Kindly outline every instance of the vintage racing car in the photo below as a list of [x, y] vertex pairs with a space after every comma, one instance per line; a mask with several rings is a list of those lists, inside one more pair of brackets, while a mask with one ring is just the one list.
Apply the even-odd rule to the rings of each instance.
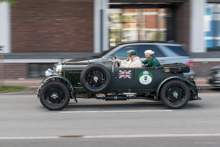
[[111, 100], [115, 101], [117, 100], [140, 99], [152, 100], [157, 101], [161, 101], [163, 105], [173, 109], [181, 108], [187, 104], [189, 100], [202, 100], [198, 96], [198, 89], [193, 78], [194, 77], [187, 78], [183, 76], [183, 72], [189, 72], [190, 68], [186, 65], [181, 63], [167, 64], [162, 66], [156, 67], [129, 68], [120, 68], [114, 58], [108, 59], [103, 58], [103, 62], [86, 63], [72, 62], [63, 63], [60, 61], [56, 64], [54, 66], [53, 70], [49, 69], [45, 72], [46, 76], [38, 90], [37, 94], [43, 106], [50, 110], [59, 110], [66, 107], [71, 99], [74, 99], [76, 103], [78, 98], [91, 98], [102, 99], [107, 101]]

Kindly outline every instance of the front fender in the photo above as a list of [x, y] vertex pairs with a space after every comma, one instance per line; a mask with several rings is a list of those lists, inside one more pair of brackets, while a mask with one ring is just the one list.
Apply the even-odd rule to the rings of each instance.
[[52, 76], [45, 78], [41, 83], [41, 85], [38, 89], [37, 95], [38, 94], [39, 96], [39, 92], [43, 85], [51, 81], [55, 81], [57, 79], [61, 79], [69, 84], [68, 85], [67, 87], [69, 88], [69, 89], [71, 93], [71, 97], [75, 99], [76, 103], [77, 101], [77, 100], [75, 96], [75, 94], [74, 87], [73, 87], [71, 82], [66, 78], [62, 76]]
[[[188, 84], [193, 87], [197, 87], [196, 86], [194, 83], [192, 83], [188, 80], [183, 77], [177, 76], [174, 76], [167, 78], [160, 83], [157, 88], [156, 93], [156, 98], [158, 101], [159, 93], [163, 85], [167, 82], [171, 80], [178, 79], [176, 80], [180, 80], [187, 83]], [[194, 92], [195, 91], [191, 88], [189, 88], [190, 90]]]

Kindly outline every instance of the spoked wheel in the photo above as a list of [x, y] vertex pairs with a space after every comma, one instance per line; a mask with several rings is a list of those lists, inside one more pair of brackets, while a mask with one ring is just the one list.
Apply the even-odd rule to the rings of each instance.
[[106, 76], [102, 71], [98, 70], [92, 70], [87, 73], [85, 78], [87, 82], [86, 84], [91, 88], [96, 89], [96, 88], [100, 88], [105, 85], [106, 81]]
[[81, 74], [80, 80], [84, 88], [88, 91], [94, 93], [99, 93], [104, 91], [109, 88], [111, 80], [111, 76], [108, 70], [103, 66], [99, 64], [93, 64], [84, 69]]
[[174, 80], [167, 82], [162, 88], [160, 93], [160, 97], [163, 104], [169, 108], [176, 109], [181, 108], [187, 104], [190, 98], [190, 92], [187, 86], [184, 82], [177, 80]]
[[51, 110], [58, 110], [62, 109], [67, 106], [70, 100], [70, 94], [69, 90], [66, 86], [66, 85], [60, 82], [49, 82], [43, 87], [40, 93], [40, 100], [43, 106], [48, 109]]

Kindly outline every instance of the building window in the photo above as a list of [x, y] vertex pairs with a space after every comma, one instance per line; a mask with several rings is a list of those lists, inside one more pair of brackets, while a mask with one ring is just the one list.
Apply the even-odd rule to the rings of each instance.
[[154, 9], [149, 8], [145, 9], [109, 9], [109, 40], [110, 46], [114, 46], [118, 44], [123, 42], [134, 41], [138, 41], [142, 40], [147, 41], [166, 41], [166, 15], [167, 9], [161, 8], [160, 9], [156, 8]]
[[205, 40], [206, 42], [206, 47], [210, 50], [214, 49], [212, 50], [220, 49], [220, 4], [206, 4], [205, 10], [204, 23], [204, 30], [206, 34]]
[[33, 63], [29, 64], [29, 77], [35, 78], [40, 77], [45, 77], [45, 71], [49, 68], [53, 69], [54, 63], [43, 64], [42, 62], [42, 64], [36, 63]]

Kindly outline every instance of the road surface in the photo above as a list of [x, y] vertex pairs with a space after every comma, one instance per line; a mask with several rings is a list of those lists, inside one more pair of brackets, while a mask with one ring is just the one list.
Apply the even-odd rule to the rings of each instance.
[[44, 108], [36, 97], [36, 94], [32, 92], [20, 93], [0, 94], [0, 147], [26, 147], [49, 147], [60, 146], [65, 147], [69, 146], [78, 147], [80, 146], [85, 147], [121, 146], [131, 147], [135, 146], [140, 147], [159, 146], [163, 147], [168, 146], [182, 147], [189, 146], [197, 146], [201, 147], [206, 146], [220, 147], [220, 93], [218, 88], [206, 88], [198, 95], [203, 99], [200, 101], [190, 101], [184, 108], [175, 110], [173, 109], [168, 109], [159, 102], [144, 100], [114, 101], [107, 101], [92, 99], [88, 100], [84, 99], [78, 99], [79, 103], [76, 104], [72, 99], [67, 108], [60, 111], [50, 111]]

